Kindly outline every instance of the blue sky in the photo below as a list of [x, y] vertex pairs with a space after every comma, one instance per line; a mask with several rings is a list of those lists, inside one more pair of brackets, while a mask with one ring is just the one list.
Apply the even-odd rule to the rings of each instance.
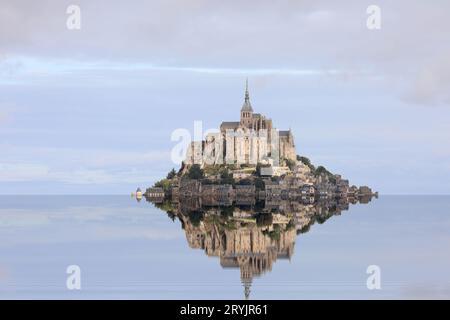
[[[443, 0], [430, 4], [406, 1], [378, 1], [382, 14], [382, 28], [373, 32], [366, 28], [366, 7], [371, 4], [363, 1], [345, 1], [335, 4], [319, 1], [242, 2], [168, 0], [164, 1], [135, 1], [132, 6], [109, 1], [38, 1], [2, 1], [0, 5], [0, 194], [122, 194], [150, 185], [174, 166], [170, 159], [170, 153], [175, 144], [169, 137], [176, 128], [193, 129], [194, 120], [202, 120], [205, 129], [219, 127], [221, 120], [236, 121], [243, 100], [245, 77], [249, 77], [251, 101], [255, 110], [272, 118], [277, 129], [292, 129], [296, 139], [297, 152], [360, 185], [366, 184], [385, 194], [450, 194], [450, 45], [447, 40], [450, 27], [446, 14], [450, 5]], [[80, 7], [82, 18], [81, 30], [69, 31], [66, 27], [66, 7], [76, 2]]]

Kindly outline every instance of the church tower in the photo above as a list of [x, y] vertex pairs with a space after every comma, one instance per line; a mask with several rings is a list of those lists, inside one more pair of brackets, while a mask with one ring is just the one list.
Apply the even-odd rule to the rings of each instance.
[[253, 110], [250, 101], [248, 87], [248, 78], [246, 81], [245, 100], [241, 110], [240, 124], [245, 127], [250, 128], [252, 123]]

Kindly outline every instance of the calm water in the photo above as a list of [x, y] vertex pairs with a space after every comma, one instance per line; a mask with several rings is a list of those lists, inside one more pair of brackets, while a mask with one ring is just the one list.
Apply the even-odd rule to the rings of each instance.
[[[127, 196], [0, 196], [0, 299], [18, 298], [107, 299], [111, 298], [164, 299], [243, 299], [245, 283], [251, 299], [267, 299], [349, 298], [380, 299], [450, 298], [450, 196], [383, 196], [367, 204], [354, 204], [340, 215], [333, 215], [323, 223], [315, 222], [306, 233], [298, 233], [285, 226], [288, 231], [271, 237], [270, 243], [285, 243], [277, 247], [281, 254], [271, 258], [270, 265], [255, 265], [262, 274], [254, 274], [250, 282], [242, 283], [243, 266], [248, 262], [238, 256], [233, 259], [219, 258], [214, 251], [202, 249], [202, 244], [210, 248], [215, 235], [225, 233], [214, 226], [222, 226], [228, 234], [235, 234], [239, 229], [208, 220], [201, 222], [194, 219], [183, 221], [145, 201], [138, 202]], [[71, 291], [66, 288], [66, 267], [77, 264], [81, 269], [81, 291]], [[368, 290], [366, 286], [366, 270], [369, 265], [378, 265], [381, 269], [381, 290]], [[198, 233], [199, 222], [204, 228], [205, 234]], [[244, 216], [239, 225], [246, 226], [248, 222]], [[254, 255], [263, 258], [264, 254], [263, 249]], [[228, 244], [227, 251], [235, 249]]]

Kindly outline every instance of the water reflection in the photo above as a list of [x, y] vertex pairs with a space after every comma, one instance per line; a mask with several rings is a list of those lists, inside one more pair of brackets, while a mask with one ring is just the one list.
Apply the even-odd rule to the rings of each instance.
[[356, 198], [351, 197], [327, 198], [303, 197], [295, 201], [279, 199], [267, 199], [259, 201], [253, 197], [238, 196], [236, 199], [203, 197], [182, 197], [172, 201], [162, 198], [145, 198], [157, 207], [166, 212], [170, 219], [180, 221], [190, 248], [204, 250], [206, 255], [219, 258], [220, 265], [224, 268], [239, 268], [241, 281], [244, 287], [244, 295], [247, 300], [250, 296], [252, 280], [271, 270], [274, 263], [279, 259], [290, 259], [294, 253], [294, 246], [297, 235], [308, 232], [313, 224], [317, 223], [322, 224], [333, 216], [338, 215], [349, 209], [350, 204], [371, 202], [372, 197], [368, 196]]

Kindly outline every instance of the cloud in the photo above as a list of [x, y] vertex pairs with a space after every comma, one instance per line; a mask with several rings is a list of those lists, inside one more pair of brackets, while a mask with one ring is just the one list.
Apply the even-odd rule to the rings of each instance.
[[[413, 176], [395, 176], [395, 171], [422, 171], [422, 166], [413, 166], [410, 159], [423, 159], [432, 164], [437, 177], [442, 164], [449, 159], [444, 157], [438, 162], [430, 156], [430, 149], [446, 146], [447, 131], [443, 130], [450, 108], [417, 108], [416, 104], [428, 106], [449, 106], [449, 68], [450, 44], [448, 40], [450, 2], [438, 0], [434, 3], [380, 0], [377, 4], [382, 8], [382, 29], [375, 32], [366, 29], [367, 3], [356, 1], [333, 2], [318, 0], [294, 1], [234, 1], [200, 0], [134, 1], [132, 5], [122, 2], [79, 0], [83, 26], [78, 32], [66, 29], [66, 2], [51, 0], [33, 1], [18, 0], [0, 2], [0, 95], [2, 100], [28, 106], [19, 113], [15, 107], [3, 113], [0, 105], [0, 161], [4, 169], [0, 173], [4, 189], [14, 184], [19, 188], [32, 185], [8, 182], [57, 181], [58, 190], [66, 184], [93, 184], [103, 191], [105, 184], [128, 181], [133, 183], [164, 174], [172, 165], [167, 149], [171, 147], [170, 132], [173, 128], [186, 126], [198, 116], [213, 127], [221, 120], [234, 119], [234, 106], [240, 107], [244, 76], [251, 76], [252, 101], [259, 111], [273, 118], [279, 128], [293, 126], [300, 152], [312, 157], [341, 158], [343, 168], [349, 154], [354, 156], [354, 162], [369, 166], [380, 157], [378, 164], [393, 163], [387, 168], [379, 169], [386, 185], [404, 184], [397, 189], [408, 187]], [[420, 189], [440, 190], [444, 180], [436, 178]], [[14, 126], [3, 126], [11, 111], [14, 112]], [[394, 148], [401, 150], [384, 157], [382, 153]], [[406, 156], [408, 164], [398, 162]], [[343, 174], [353, 169], [348, 164]], [[156, 151], [146, 153], [145, 146]], [[308, 143], [313, 152], [306, 153]], [[357, 148], [364, 143], [368, 148]]]
[[97, 168], [114, 167], [124, 165], [130, 166], [145, 165], [170, 159], [170, 152], [165, 150], [156, 150], [137, 152], [139, 151], [133, 151], [95, 148], [85, 148], [45, 147], [21, 146], [16, 146], [8, 144], [0, 144], [3, 154], [2, 162], [9, 160], [13, 161], [19, 158], [28, 158], [41, 159], [48, 164], [52, 160], [54, 164], [62, 163], [77, 166], [83, 166]]
[[0, 54], [0, 77], [7, 79], [9, 79], [19, 71], [22, 66], [22, 62], [20, 60], [14, 59], [10, 59], [6, 56], [1, 56]]
[[233, 66], [199, 66], [194, 64], [190, 65], [171, 65], [166, 63], [156, 64], [151, 63], [112, 61], [97, 60], [85, 61], [63, 59], [63, 60], [43, 58], [39, 59], [27, 57], [18, 57], [18, 63], [22, 67], [8, 77], [0, 77], [0, 84], [21, 85], [45, 85], [63, 87], [111, 87], [128, 87], [135, 88], [149, 83], [153, 83], [153, 79], [160, 79], [164, 77], [195, 77], [200, 76], [233, 77], [240, 78], [250, 77], [254, 80], [263, 78], [270, 79], [277, 77], [284, 77], [313, 78], [317, 79], [324, 78], [335, 79], [336, 81], [361, 78], [369, 79], [375, 77], [372, 71], [363, 68], [353, 69], [336, 67], [318, 66], [309, 67], [303, 66], [296, 66], [292, 67], [286, 66], [246, 66], [239, 65]]
[[5, 182], [23, 181], [36, 180], [40, 180], [48, 176], [49, 172], [49, 168], [46, 165], [28, 164], [1, 163], [0, 164], [0, 181]]
[[[0, 182], [18, 182], [35, 181], [58, 182], [73, 184], [92, 184], [96, 185], [126, 183], [147, 183], [153, 179], [154, 171], [152, 167], [161, 162], [168, 161], [170, 154], [166, 151], [136, 152], [129, 151], [73, 149], [69, 148], [49, 148], [17, 147], [2, 145], [2, 150], [4, 157], [0, 163]], [[25, 164], [22, 159], [29, 159]]]
[[[347, 76], [356, 73], [371, 77], [375, 74], [382, 77], [388, 87], [393, 88], [398, 84], [408, 91], [408, 97], [419, 104], [448, 104], [448, 61], [437, 59], [436, 53], [450, 57], [450, 46], [447, 40], [450, 21], [447, 16], [450, 6], [449, 1], [439, 1], [435, 4], [405, 1], [381, 1], [377, 4], [382, 8], [382, 28], [378, 31], [369, 31], [366, 27], [366, 5], [357, 0], [337, 3], [326, 1], [284, 1], [276, 2], [265, 0], [256, 2], [200, 0], [135, 1], [132, 5], [117, 2], [80, 0], [82, 26], [80, 31], [69, 31], [66, 27], [66, 3], [48, 0], [33, 2], [19, 0], [2, 3], [0, 13], [0, 53], [10, 59], [3, 73], [10, 77], [20, 68], [22, 59], [29, 57], [45, 62], [78, 60], [87, 64], [107, 62], [117, 66], [121, 64], [131, 66], [141, 63], [163, 72], [248, 72], [277, 73], [282, 75], [303, 74], [316, 69], [326, 77], [326, 70], [345, 71]], [[405, 92], [399, 91], [400, 98]]]
[[432, 60], [428, 64], [424, 65], [414, 78], [411, 86], [405, 98], [409, 101], [419, 104], [423, 104], [433, 106], [446, 105], [450, 105], [450, 53]]
[[49, 166], [41, 164], [22, 164], [0, 163], [0, 182], [60, 182], [70, 184], [86, 184], [95, 185], [116, 184], [139, 183], [148, 183], [153, 180], [153, 172], [148, 170], [143, 169], [137, 170], [132, 168], [128, 169], [111, 170], [105, 169], [93, 169], [85, 168], [75, 169], [68, 167], [61, 169], [53, 169]]

